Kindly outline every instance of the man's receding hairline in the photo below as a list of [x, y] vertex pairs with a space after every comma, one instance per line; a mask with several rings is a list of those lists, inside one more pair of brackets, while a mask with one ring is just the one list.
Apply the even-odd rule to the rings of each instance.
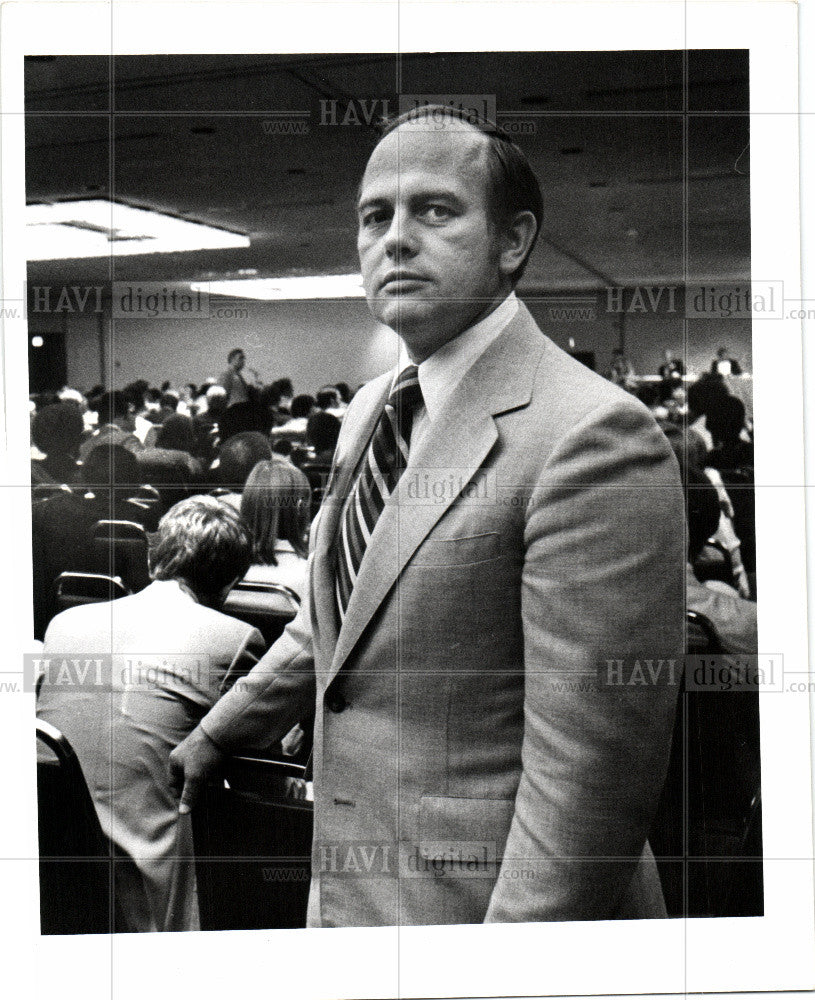
[[[454, 125], [459, 124], [466, 127], [457, 131], [467, 131], [481, 138], [483, 142], [473, 147], [474, 151], [479, 152], [482, 159], [482, 165], [485, 171], [485, 179], [488, 186], [491, 182], [490, 151], [490, 136], [469, 122], [455, 117], [451, 116], [445, 119]], [[375, 155], [383, 143], [391, 137], [397, 135], [401, 129], [428, 120], [430, 116], [425, 116], [402, 123], [394, 129], [381, 137], [371, 152], [366, 163], [356, 189], [354, 202], [355, 208], [359, 207], [365, 179], [369, 167]], [[439, 129], [426, 130], [438, 135]]]
[[430, 115], [414, 118], [402, 123], [379, 139], [367, 160], [363, 176], [375, 154], [382, 144], [393, 136], [398, 136], [401, 130], [410, 128], [414, 132], [426, 132], [436, 135], [444, 132], [447, 124], [453, 126], [452, 131], [468, 132], [482, 140], [479, 147], [487, 157], [489, 156], [490, 142], [490, 136], [472, 123], [463, 119], [452, 116], [445, 116], [445, 126], [431, 128], [411, 128], [415, 126], [420, 126], [431, 119]]

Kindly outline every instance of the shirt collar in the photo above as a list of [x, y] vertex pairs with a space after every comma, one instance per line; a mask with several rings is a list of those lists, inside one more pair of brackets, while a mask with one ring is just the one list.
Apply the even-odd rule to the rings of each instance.
[[[418, 365], [418, 376], [424, 405], [431, 422], [470, 368], [515, 316], [519, 307], [519, 302], [513, 290], [491, 313], [446, 343], [427, 359]], [[402, 343], [394, 381], [403, 370], [412, 363]]]
[[200, 603], [198, 598], [189, 586], [180, 580], [176, 579], [168, 580], [153, 580], [148, 588], [141, 592], [146, 594], [150, 592], [151, 596], [155, 596], [161, 600], [166, 600], [172, 595], [180, 596], [184, 595], [196, 603]]

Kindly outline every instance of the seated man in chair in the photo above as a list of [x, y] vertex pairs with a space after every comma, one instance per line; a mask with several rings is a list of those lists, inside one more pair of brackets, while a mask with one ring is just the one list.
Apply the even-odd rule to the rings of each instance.
[[[256, 629], [217, 610], [234, 582], [243, 577], [250, 564], [252, 547], [248, 532], [235, 510], [211, 497], [197, 496], [178, 503], [162, 518], [151, 560], [152, 583], [142, 592], [111, 602], [72, 608], [53, 618], [44, 640], [44, 678], [38, 699], [37, 716], [63, 731], [77, 754], [103, 829], [115, 848], [115, 885], [120, 910], [125, 914], [125, 931], [199, 930], [199, 919], [189, 816], [181, 816], [166, 777], [169, 755], [231, 685], [257, 662], [266, 648]], [[92, 668], [69, 684], [61, 667], [67, 658], [78, 658]]]

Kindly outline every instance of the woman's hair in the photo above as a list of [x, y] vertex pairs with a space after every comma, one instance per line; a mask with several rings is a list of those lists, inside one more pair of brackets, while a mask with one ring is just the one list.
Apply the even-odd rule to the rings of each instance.
[[249, 528], [253, 539], [253, 557], [256, 564], [277, 565], [274, 546], [279, 538], [289, 542], [297, 554], [304, 558], [307, 554], [306, 533], [309, 524], [311, 493], [308, 481], [301, 471], [287, 462], [263, 460], [257, 463], [248, 477], [241, 499], [241, 515]]
[[179, 414], [174, 414], [166, 419], [159, 429], [156, 440], [156, 447], [173, 450], [177, 450], [192, 453], [195, 446], [195, 434], [193, 422], [189, 417]]
[[83, 436], [84, 424], [81, 412], [75, 404], [67, 402], [58, 402], [45, 407], [36, 413], [31, 428], [31, 434], [35, 444], [47, 456], [75, 455]]
[[199, 598], [216, 597], [235, 580], [243, 577], [250, 565], [252, 547], [249, 532], [238, 513], [229, 505], [209, 496], [194, 496], [177, 503], [162, 517], [158, 527], [158, 539], [150, 554], [151, 576], [156, 580], [183, 580]]

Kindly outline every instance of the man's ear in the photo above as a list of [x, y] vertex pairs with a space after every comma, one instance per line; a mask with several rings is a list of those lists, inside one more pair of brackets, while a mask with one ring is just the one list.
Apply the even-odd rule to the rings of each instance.
[[537, 222], [533, 213], [528, 210], [518, 212], [504, 228], [501, 239], [500, 269], [503, 274], [508, 276], [514, 273], [526, 258], [537, 234]]

